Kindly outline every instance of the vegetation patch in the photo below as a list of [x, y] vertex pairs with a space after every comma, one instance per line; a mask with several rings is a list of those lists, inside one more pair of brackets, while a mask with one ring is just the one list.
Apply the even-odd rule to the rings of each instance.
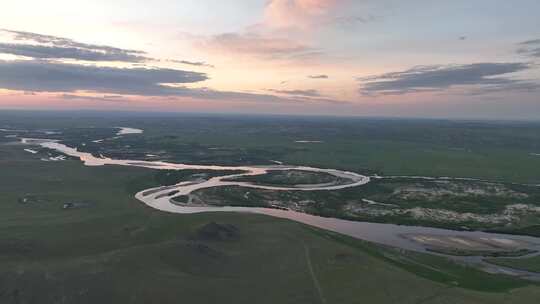
[[235, 225], [229, 224], [220, 224], [215, 222], [211, 222], [206, 224], [198, 229], [197, 230], [195, 235], [195, 239], [202, 241], [227, 241], [237, 239], [239, 236], [239, 229]]
[[270, 170], [265, 174], [261, 175], [240, 177], [228, 180], [244, 182], [248, 182], [259, 185], [276, 186], [293, 186], [302, 185], [325, 184], [334, 184], [332, 185], [342, 184], [350, 182], [350, 179], [341, 178], [325, 172], [314, 172], [298, 170]]
[[535, 256], [533, 257], [516, 259], [506, 258], [498, 258], [486, 259], [486, 261], [493, 264], [525, 271], [535, 272], [540, 273], [540, 256]]
[[482, 250], [468, 250], [456, 248], [440, 248], [435, 247], [431, 248], [427, 248], [428, 251], [439, 253], [447, 255], [460, 256], [473, 256], [496, 257], [518, 257], [527, 255], [539, 252], [538, 251], [526, 249], [520, 249], [512, 251], [504, 251]]

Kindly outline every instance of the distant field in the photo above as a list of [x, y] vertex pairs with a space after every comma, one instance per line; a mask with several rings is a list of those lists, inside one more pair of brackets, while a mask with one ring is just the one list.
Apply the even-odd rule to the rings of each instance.
[[311, 172], [295, 170], [270, 170], [267, 174], [254, 176], [248, 176], [230, 179], [231, 180], [245, 182], [250, 182], [256, 184], [274, 186], [290, 186], [301, 185], [324, 184], [341, 184], [349, 182], [349, 179], [340, 178], [327, 173], [317, 172]]
[[[84, 167], [79, 161], [45, 162], [39, 160], [39, 156], [21, 151], [21, 146], [0, 144], [0, 303], [178, 303], [214, 303], [218, 302], [247, 303], [442, 303], [536, 303], [540, 293], [538, 285], [502, 276], [495, 276], [454, 264], [442, 258], [384, 248], [289, 221], [262, 216], [238, 214], [202, 214], [187, 216], [168, 214], [149, 209], [133, 198], [133, 192], [160, 184], [162, 178], [152, 170], [121, 167]], [[86, 202], [76, 207], [64, 209], [65, 202]], [[21, 202], [20, 197], [32, 197], [30, 202]]]
[[[25, 132], [2, 132], [0, 139], [5, 142], [14, 141], [10, 136], [45, 137], [58, 139], [81, 150], [114, 158], [171, 161], [191, 164], [252, 165], [284, 163], [354, 171], [365, 174], [420, 176], [445, 176], [482, 178], [497, 182], [502, 192], [493, 194], [494, 187], [464, 182], [456, 182], [451, 186], [405, 179], [374, 181], [362, 187], [322, 193], [271, 192], [267, 191], [225, 188], [201, 191], [217, 205], [266, 206], [268, 201], [316, 214], [359, 220], [444, 227], [455, 229], [489, 229], [518, 234], [540, 235], [540, 212], [533, 211], [540, 207], [540, 188], [514, 184], [510, 182], [540, 184], [540, 160], [535, 151], [540, 151], [540, 124], [519, 122], [473, 122], [459, 121], [280, 117], [197, 116], [160, 117], [96, 116], [71, 117], [56, 113], [42, 114], [14, 112], [10, 115], [0, 114], [0, 128], [29, 131]], [[306, 183], [331, 182], [333, 177], [288, 171], [242, 179], [268, 185], [290, 185]], [[201, 172], [180, 171], [176, 172], [160, 172], [155, 178], [158, 185], [171, 185], [183, 179], [196, 180]], [[116, 135], [116, 126], [128, 126], [144, 129], [144, 133], [120, 137]], [[148, 179], [130, 181], [132, 185], [145, 186]], [[224, 172], [203, 172], [203, 178], [219, 175]], [[479, 196], [474, 191], [486, 192]]]
[[499, 258], [489, 259], [489, 262], [498, 265], [505, 266], [518, 269], [540, 273], [540, 255], [535, 257], [528, 258], [522, 259], [517, 259]]
[[[540, 183], [538, 172], [540, 157], [533, 154], [540, 153], [540, 123], [479, 122], [432, 120], [410, 120], [280, 117], [190, 116], [168, 117], [113, 117], [59, 118], [51, 114], [47, 117], [15, 112], [15, 114], [0, 116], [0, 128], [7, 127], [34, 129], [46, 128], [63, 130], [63, 135], [48, 135], [65, 139], [66, 143], [77, 146], [81, 149], [114, 157], [145, 159], [160, 159], [188, 163], [235, 165], [258, 164], [272, 164], [276, 160], [287, 164], [306, 165], [388, 175], [410, 175], [472, 177], [509, 182]], [[91, 141], [114, 137], [110, 127], [121, 126], [138, 127], [146, 131], [141, 135], [131, 136], [97, 143]]]

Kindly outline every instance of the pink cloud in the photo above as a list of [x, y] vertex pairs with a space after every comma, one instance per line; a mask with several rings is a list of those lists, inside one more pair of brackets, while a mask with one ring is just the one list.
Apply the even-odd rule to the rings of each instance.
[[243, 31], [226, 33], [210, 36], [195, 37], [194, 41], [197, 47], [221, 53], [242, 54], [269, 59], [311, 60], [313, 58], [320, 58], [324, 53], [323, 49], [313, 46], [313, 35], [316, 31], [311, 30], [321, 26], [327, 25], [330, 21], [335, 20], [339, 9], [351, 0], [268, 0], [263, 15], [263, 19], [258, 23], [245, 28]]
[[201, 42], [205, 48], [210, 49], [239, 54], [246, 54], [260, 56], [270, 58], [287, 58], [312, 55], [319, 51], [299, 42], [297, 42], [287, 38], [273, 37], [267, 35], [263, 35], [255, 33], [226, 33], [213, 36]]
[[266, 5], [264, 24], [270, 27], [279, 28], [306, 28], [315, 24], [319, 21], [324, 21], [338, 7], [349, 0], [272, 0]]

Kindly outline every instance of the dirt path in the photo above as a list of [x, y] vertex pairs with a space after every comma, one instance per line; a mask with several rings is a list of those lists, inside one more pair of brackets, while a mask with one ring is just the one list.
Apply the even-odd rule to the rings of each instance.
[[316, 289], [321, 303], [326, 303], [326, 300], [323, 295], [323, 292], [317, 277], [315, 274], [312, 264], [310, 254], [309, 248], [304, 242], [304, 247], [307, 264], [313, 283]]

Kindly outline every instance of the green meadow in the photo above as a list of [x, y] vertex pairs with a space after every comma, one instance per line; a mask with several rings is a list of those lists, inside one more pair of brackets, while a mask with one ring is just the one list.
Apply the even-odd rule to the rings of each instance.
[[[347, 119], [272, 117], [253, 118], [223, 117], [127, 117], [91, 116], [71, 117], [67, 114], [15, 112], [1, 115], [0, 128], [30, 130], [22, 133], [3, 131], [0, 144], [0, 303], [302, 303], [538, 303], [540, 287], [535, 283], [501, 275], [493, 275], [460, 265], [441, 257], [385, 247], [306, 226], [295, 222], [258, 215], [219, 213], [188, 215], [167, 214], [147, 207], [132, 197], [137, 191], [203, 175], [209, 177], [219, 172], [159, 172], [149, 169], [116, 166], [86, 167], [74, 159], [57, 162], [39, 160], [47, 151], [34, 154], [28, 153], [8, 135], [55, 138], [85, 151], [119, 158], [150, 159], [156, 155], [159, 159], [186, 163], [232, 165], [284, 163], [342, 169], [368, 174], [474, 177], [506, 182], [539, 183], [540, 158], [532, 154], [540, 149], [540, 128], [539, 124], [361, 119]], [[145, 133], [92, 143], [96, 140], [115, 137], [114, 126], [126, 126], [144, 129]], [[497, 263], [535, 270], [537, 259], [511, 260], [497, 259]], [[478, 199], [473, 206], [458, 206], [487, 211], [498, 208]], [[535, 226], [526, 226], [511, 233], [535, 234]], [[362, 194], [375, 195], [380, 184], [361, 189]], [[315, 178], [310, 176], [288, 176], [294, 180]], [[63, 133], [44, 135], [43, 130]], [[270, 175], [270, 183], [281, 182]], [[321, 141], [317, 143], [300, 143], [296, 141]], [[345, 190], [354, 196], [355, 190]]]
[[[0, 303], [7, 303], [212, 303], [221, 302], [244, 303], [419, 303], [460, 302], [465, 303], [535, 303], [540, 295], [540, 289], [536, 284], [508, 277], [491, 275], [447, 261], [443, 258], [387, 248], [316, 229], [294, 222], [258, 215], [220, 213], [216, 214], [180, 215], [162, 213], [146, 207], [133, 198], [134, 191], [159, 183], [159, 176], [153, 170], [110, 166], [104, 167], [84, 167], [79, 161], [43, 162], [33, 154], [21, 152], [22, 145], [1, 145], [0, 150], [0, 266]], [[65, 202], [88, 202], [80, 207], [64, 209]], [[26, 204], [19, 201], [24, 195], [35, 198]]]

